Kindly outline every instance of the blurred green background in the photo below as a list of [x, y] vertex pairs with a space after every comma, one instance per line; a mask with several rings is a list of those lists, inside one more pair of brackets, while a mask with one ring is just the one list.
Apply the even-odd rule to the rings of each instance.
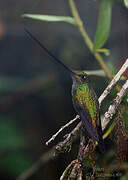
[[[51, 148], [54, 143], [49, 147], [45, 147], [45, 143], [51, 136], [55, 132], [63, 125], [76, 115], [72, 105], [71, 94], [71, 89], [72, 81], [69, 74], [57, 64], [51, 61], [49, 57], [29, 38], [24, 31], [24, 26], [28, 27], [30, 31], [34, 33], [37, 38], [68, 66], [73, 69], [80, 70], [91, 70], [102, 69], [86, 47], [78, 30], [69, 24], [63, 23], [50, 23], [21, 18], [21, 14], [28, 13], [33, 14], [66, 15], [71, 16], [68, 1], [60, 0], [48, 1], [42, 0], [17, 0], [1, 0], [0, 3], [0, 180], [14, 180], [23, 172], [29, 168], [46, 152]], [[110, 56], [104, 56], [105, 62], [112, 71], [116, 71], [128, 55], [128, 11], [120, 1], [114, 5], [112, 13], [112, 22], [111, 31], [109, 39], [105, 45], [110, 51]], [[78, 0], [76, 4], [87, 31], [92, 40], [95, 34], [100, 0]], [[67, 165], [75, 156], [73, 152], [70, 155], [63, 154], [55, 160], [52, 160], [45, 164], [35, 176], [30, 179], [39, 180], [43, 179], [52, 180], [58, 180]], [[92, 85], [96, 91], [98, 96], [102, 93], [109, 81], [107, 78], [102, 77], [92, 76]], [[105, 145], [111, 147], [111, 151], [107, 150], [107, 156], [105, 160], [107, 166], [113, 162], [113, 156], [115, 147], [108, 138]], [[106, 100], [102, 110], [104, 112], [110, 100]]]

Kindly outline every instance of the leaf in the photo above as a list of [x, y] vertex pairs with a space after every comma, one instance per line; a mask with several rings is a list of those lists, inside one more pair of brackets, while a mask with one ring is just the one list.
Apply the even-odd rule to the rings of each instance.
[[43, 21], [52, 22], [66, 22], [76, 26], [76, 23], [74, 18], [67, 16], [60, 16], [50, 15], [46, 15], [32, 14], [23, 14], [22, 16], [23, 18], [27, 17], [25, 18], [30, 18]]
[[96, 33], [94, 40], [94, 51], [96, 51], [96, 50], [101, 48], [104, 45], [108, 38], [110, 30], [111, 22], [111, 17], [112, 5], [112, 1], [110, 0], [103, 0], [101, 4], [99, 12], [98, 23]]
[[103, 48], [101, 49], [97, 49], [96, 52], [104, 53], [106, 56], [110, 55], [110, 53], [109, 49]]
[[128, 0], [124, 0], [125, 7], [128, 8]]
[[85, 70], [87, 71], [83, 71], [89, 75], [94, 75], [104, 77], [106, 77], [106, 75], [104, 71], [102, 70], [87, 70], [89, 71]]

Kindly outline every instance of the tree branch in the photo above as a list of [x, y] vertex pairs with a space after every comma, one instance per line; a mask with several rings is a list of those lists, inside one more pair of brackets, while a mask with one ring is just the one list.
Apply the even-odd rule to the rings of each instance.
[[67, 167], [60, 178], [60, 180], [65, 180], [65, 178], [67, 178], [70, 174], [74, 166], [74, 165], [78, 163], [78, 162], [77, 158], [76, 160], [73, 160]]
[[118, 82], [122, 75], [126, 70], [128, 67], [128, 59], [126, 59], [125, 63], [123, 65], [116, 75], [115, 76], [107, 87], [99, 98], [99, 104], [101, 105], [102, 102], [105, 98], [110, 92], [113, 86]]
[[103, 131], [107, 125], [111, 119], [112, 119], [114, 114], [115, 114], [118, 107], [121, 102], [122, 98], [124, 97], [128, 90], [128, 79], [126, 82], [122, 87], [120, 91], [117, 95], [115, 99], [114, 99], [112, 103], [109, 107], [108, 111], [106, 112], [104, 116], [105, 116], [103, 122], [102, 127]]
[[56, 140], [55, 139], [59, 134], [61, 132], [70, 125], [74, 122], [79, 118], [79, 115], [75, 115], [77, 116], [72, 120], [70, 120], [67, 124], [63, 126], [50, 138], [46, 143], [46, 145], [49, 145], [52, 141]]
[[71, 148], [72, 142], [76, 141], [75, 140], [78, 136], [80, 130], [82, 126], [82, 122], [79, 122], [77, 126], [68, 134], [65, 136], [65, 140], [61, 142], [56, 145], [56, 150], [60, 152], [64, 152], [69, 151], [70, 146]]

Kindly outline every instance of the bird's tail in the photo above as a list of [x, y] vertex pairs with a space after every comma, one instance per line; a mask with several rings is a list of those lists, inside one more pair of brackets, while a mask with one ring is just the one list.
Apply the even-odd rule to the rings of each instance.
[[105, 148], [104, 141], [101, 137], [98, 142], [98, 146], [101, 153], [104, 153], [105, 152]]
[[105, 152], [105, 148], [104, 141], [102, 135], [103, 135], [101, 127], [98, 131], [98, 146], [101, 153], [104, 153]]

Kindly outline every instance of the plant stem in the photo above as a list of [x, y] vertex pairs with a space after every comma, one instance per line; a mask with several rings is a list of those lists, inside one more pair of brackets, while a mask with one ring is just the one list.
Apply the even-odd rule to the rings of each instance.
[[[75, 4], [74, 1], [75, 0], [69, 0], [69, 3], [72, 14], [75, 20], [79, 30], [82, 36], [84, 41], [87, 46], [98, 62], [106, 74], [109, 79], [112, 79], [113, 77], [111, 73], [108, 68], [104, 62], [103, 58], [102, 57], [99, 53], [95, 53], [93, 50], [93, 44], [85, 29], [85, 26], [84, 28], [83, 23], [81, 19]], [[118, 89], [119, 91], [119, 86]]]
[[67, 124], [63, 126], [53, 135], [52, 136], [46, 143], [46, 145], [48, 145], [53, 141], [54, 141], [57, 136], [66, 128], [68, 127], [74, 122], [81, 117], [78, 116], [80, 115], [76, 115], [76, 117], [72, 120], [70, 120]]

